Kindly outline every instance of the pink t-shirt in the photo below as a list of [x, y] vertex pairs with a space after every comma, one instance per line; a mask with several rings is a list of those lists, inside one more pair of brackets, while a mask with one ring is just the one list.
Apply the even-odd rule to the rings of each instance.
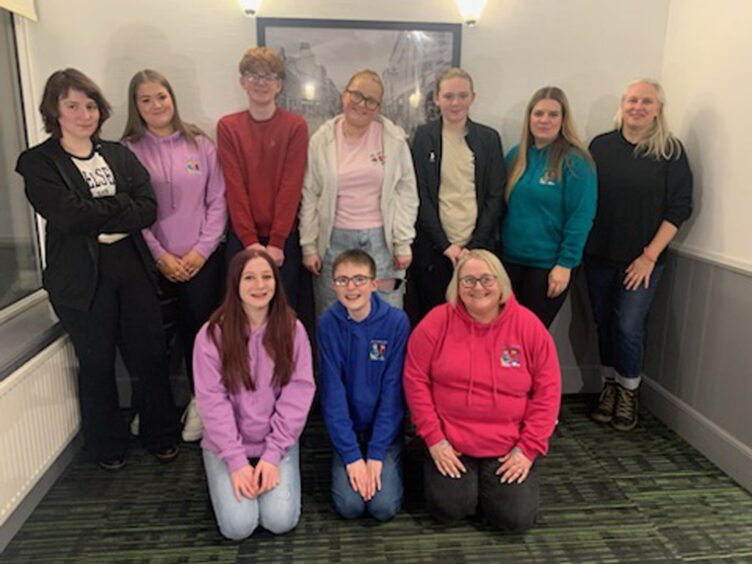
[[335, 126], [337, 149], [337, 197], [334, 227], [345, 229], [368, 229], [383, 226], [383, 220], [381, 212], [381, 198], [384, 175], [384, 159], [382, 139], [383, 125], [374, 119], [364, 135], [354, 140], [347, 140], [343, 133], [343, 120], [339, 120]]

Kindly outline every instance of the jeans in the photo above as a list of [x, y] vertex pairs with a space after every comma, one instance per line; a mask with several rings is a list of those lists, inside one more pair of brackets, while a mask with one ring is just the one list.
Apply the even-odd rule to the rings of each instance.
[[619, 376], [619, 383], [628, 389], [636, 389], [639, 385], [643, 362], [645, 329], [646, 319], [664, 268], [663, 264], [656, 264], [651, 274], [649, 288], [642, 286], [635, 290], [627, 290], [623, 283], [626, 265], [612, 266], [593, 260], [587, 260], [585, 267], [589, 296], [597, 327], [599, 350], [602, 365], [614, 368]]
[[331, 492], [335, 509], [344, 519], [354, 519], [367, 512], [379, 521], [387, 521], [393, 518], [401, 509], [403, 497], [402, 454], [403, 442], [400, 438], [388, 450], [384, 460], [381, 475], [381, 488], [370, 501], [364, 501], [360, 494], [352, 489], [347, 473], [346, 466], [335, 450], [333, 454], [331, 477]]
[[393, 291], [379, 291], [380, 296], [391, 305], [401, 309], [403, 304], [405, 270], [399, 271], [394, 268], [394, 258], [387, 248], [383, 227], [369, 229], [356, 230], [333, 228], [330, 243], [322, 260], [322, 266], [320, 275], [314, 277], [314, 296], [317, 318], [327, 310], [337, 299], [331, 286], [333, 277], [332, 266], [334, 261], [339, 254], [350, 249], [359, 249], [368, 253], [375, 260], [378, 279], [396, 279], [397, 285]]
[[424, 485], [427, 508], [430, 513], [439, 520], [445, 522], [457, 521], [475, 514], [479, 508], [487, 522], [494, 527], [508, 531], [524, 531], [534, 526], [539, 508], [539, 484], [535, 465], [531, 469], [527, 478], [521, 483], [500, 483], [500, 477], [495, 474], [501, 463], [495, 458], [476, 458], [464, 455], [460, 458], [467, 471], [458, 479], [441, 475], [429, 454], [424, 461]]
[[235, 497], [229, 470], [227, 464], [211, 451], [203, 449], [203, 457], [210, 497], [220, 533], [226, 538], [239, 541], [249, 537], [259, 525], [274, 534], [283, 534], [293, 529], [298, 523], [301, 507], [301, 488], [299, 462], [299, 447], [296, 443], [288, 451], [279, 463], [279, 485], [255, 499], [242, 498], [239, 502]]

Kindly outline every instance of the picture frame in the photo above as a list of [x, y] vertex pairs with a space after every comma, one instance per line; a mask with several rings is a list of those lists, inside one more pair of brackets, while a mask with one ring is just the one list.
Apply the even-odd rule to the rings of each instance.
[[305, 116], [311, 134], [326, 121], [341, 112], [341, 95], [349, 78], [357, 71], [370, 67], [381, 75], [385, 89], [381, 109], [381, 113], [402, 127], [411, 138], [418, 125], [439, 117], [433, 98], [437, 78], [447, 68], [461, 66], [461, 24], [435, 23], [279, 18], [257, 18], [257, 45], [275, 48], [285, 60], [285, 82], [278, 98], [279, 106]]

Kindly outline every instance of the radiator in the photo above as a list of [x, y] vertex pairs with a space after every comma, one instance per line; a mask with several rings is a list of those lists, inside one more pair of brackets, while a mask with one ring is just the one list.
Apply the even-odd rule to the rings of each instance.
[[80, 425], [77, 397], [76, 374], [77, 365], [72, 347], [67, 337], [57, 340], [0, 383], [0, 526], [4, 523], [77, 433]]

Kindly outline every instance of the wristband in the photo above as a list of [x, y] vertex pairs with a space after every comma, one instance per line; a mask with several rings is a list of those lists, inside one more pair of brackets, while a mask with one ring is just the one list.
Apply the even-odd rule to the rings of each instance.
[[643, 256], [648, 259], [651, 263], [655, 264], [656, 263], [656, 259], [651, 256], [648, 251], [648, 247], [644, 247], [643, 252]]

